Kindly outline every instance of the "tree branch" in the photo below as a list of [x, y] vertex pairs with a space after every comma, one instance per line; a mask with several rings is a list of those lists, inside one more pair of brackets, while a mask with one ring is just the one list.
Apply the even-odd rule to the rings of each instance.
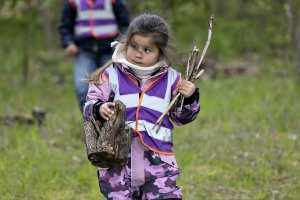
[[[214, 17], [213, 18], [213, 14], [209, 19], [208, 24], [208, 38], [199, 60], [197, 64], [198, 50], [198, 49], [196, 45], [193, 50], [190, 53], [185, 75], [185, 79], [190, 81], [193, 82], [199, 78], [204, 72], [204, 70], [203, 69], [199, 69], [203, 59], [209, 46], [211, 38], [212, 32], [212, 25]], [[156, 133], [159, 130], [164, 117], [170, 112], [171, 108], [175, 105], [181, 95], [181, 100], [180, 111], [182, 110], [184, 98], [179, 92], [173, 99], [169, 105], [166, 110], [159, 118], [156, 122], [153, 128], [154, 130], [157, 127]]]

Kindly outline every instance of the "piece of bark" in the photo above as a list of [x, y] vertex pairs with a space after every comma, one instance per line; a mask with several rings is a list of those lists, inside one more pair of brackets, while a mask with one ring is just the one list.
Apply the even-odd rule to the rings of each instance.
[[126, 118], [125, 112], [126, 106], [120, 101], [115, 101], [115, 107], [112, 108], [114, 112], [113, 116], [103, 124], [101, 122], [97, 121], [92, 118], [86, 121], [84, 125], [84, 132], [87, 150], [88, 158], [92, 164], [96, 166], [106, 168], [115, 167], [120, 167], [126, 164], [130, 150], [133, 134], [133, 128], [125, 126], [125, 122]]
[[85, 120], [84, 123], [84, 136], [86, 147], [88, 159], [93, 163], [98, 162], [98, 161], [97, 142], [102, 124], [99, 120], [96, 121], [92, 116], [89, 120]]

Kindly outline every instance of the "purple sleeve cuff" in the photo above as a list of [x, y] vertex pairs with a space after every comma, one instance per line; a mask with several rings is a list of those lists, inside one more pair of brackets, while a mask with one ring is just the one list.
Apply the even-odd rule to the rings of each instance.
[[199, 95], [200, 97], [199, 92], [199, 88], [196, 88], [195, 92], [189, 97], [184, 99], [184, 101], [183, 105], [188, 105], [194, 103], [195, 101], [198, 102], [199, 100]]
[[198, 115], [198, 114], [200, 111], [199, 92], [198, 88], [191, 97], [185, 99], [184, 102], [182, 110], [180, 112], [180, 102], [177, 103], [176, 106], [175, 110], [170, 113], [170, 116], [172, 120], [175, 124], [179, 126], [182, 125], [189, 123], [195, 120]]

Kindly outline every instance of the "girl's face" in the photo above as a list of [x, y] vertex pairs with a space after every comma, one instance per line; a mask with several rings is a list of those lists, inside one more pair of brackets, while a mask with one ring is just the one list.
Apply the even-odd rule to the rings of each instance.
[[131, 63], [141, 67], [149, 67], [155, 64], [159, 61], [159, 50], [155, 44], [150, 36], [145, 36], [137, 34], [134, 34], [131, 38], [131, 39], [127, 48], [126, 55], [127, 60]]

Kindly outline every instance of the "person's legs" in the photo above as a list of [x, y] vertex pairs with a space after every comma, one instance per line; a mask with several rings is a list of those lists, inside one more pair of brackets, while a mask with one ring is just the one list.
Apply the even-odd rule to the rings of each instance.
[[100, 190], [103, 195], [108, 199], [116, 199], [129, 200], [133, 199], [135, 200], [140, 199], [140, 193], [138, 189], [138, 188], [131, 187], [131, 180], [129, 176], [130, 172], [130, 170], [129, 166], [126, 166], [120, 169], [112, 169], [114, 168], [107, 169], [99, 168], [98, 171], [98, 177]]
[[156, 153], [149, 151], [145, 151], [145, 156], [144, 160], [145, 172], [146, 183], [139, 187], [131, 187], [131, 158], [129, 157], [129, 161], [127, 165], [120, 169], [105, 169], [99, 168], [98, 173], [98, 177], [100, 189], [101, 193], [108, 199], [120, 199], [124, 200], [129, 199], [137, 200], [144, 199], [142, 200], [151, 199], [178, 199], [182, 199], [182, 194], [180, 188], [176, 184], [176, 178], [178, 177], [179, 173], [178, 167], [174, 156], [163, 157]]
[[86, 101], [86, 97], [88, 90], [88, 82], [85, 82], [81, 80], [85, 78], [97, 69], [97, 61], [95, 57], [86, 53], [82, 51], [81, 51], [76, 55], [75, 59], [74, 68], [74, 75], [75, 91], [78, 103], [79, 103], [81, 113], [83, 111], [83, 107]]
[[140, 188], [143, 193], [143, 199], [182, 199], [182, 193], [180, 189], [176, 184], [176, 180], [179, 175], [179, 170], [174, 156], [164, 156], [157, 153], [148, 151], [149, 152], [145, 152], [145, 157], [148, 158], [148, 162], [145, 165], [145, 173], [146, 183], [142, 186]]

